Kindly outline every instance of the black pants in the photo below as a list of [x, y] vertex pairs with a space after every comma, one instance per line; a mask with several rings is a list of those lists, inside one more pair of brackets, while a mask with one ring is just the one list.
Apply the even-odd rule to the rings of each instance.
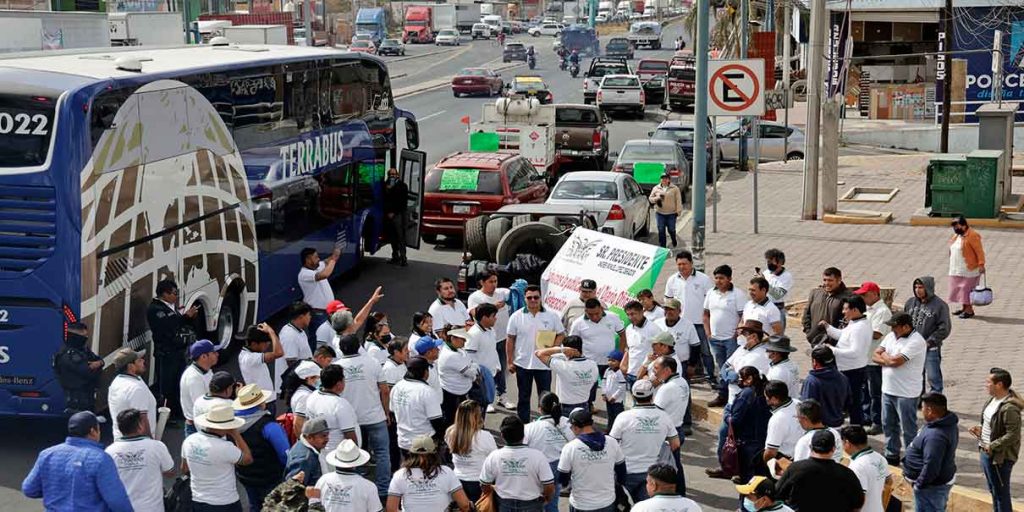
[[71, 414], [81, 411], [94, 411], [96, 402], [96, 386], [88, 386], [88, 387], [76, 389], [64, 389], [66, 403], [65, 407], [66, 413]]
[[471, 503], [475, 503], [479, 499], [481, 495], [481, 486], [479, 481], [469, 481], [460, 479], [462, 487]]
[[157, 404], [162, 404], [166, 401], [167, 406], [171, 409], [171, 416], [182, 417], [179, 389], [180, 378], [186, 367], [186, 362], [183, 350], [174, 352], [157, 353], [155, 356], [157, 396]]
[[851, 425], [864, 425], [864, 421], [862, 401], [862, 391], [866, 376], [866, 367], [865, 367], [840, 372], [848, 379], [850, 393], [847, 408]]
[[395, 213], [392, 217], [385, 220], [386, 235], [391, 245], [392, 253], [392, 259], [398, 261], [404, 261], [406, 258], [405, 222], [406, 214]]
[[461, 403], [467, 399], [467, 395], [465, 394], [459, 395], [453, 394], [443, 389], [443, 398], [441, 406], [442, 410], [442, 414], [445, 424], [445, 428], [454, 424], [456, 411]]

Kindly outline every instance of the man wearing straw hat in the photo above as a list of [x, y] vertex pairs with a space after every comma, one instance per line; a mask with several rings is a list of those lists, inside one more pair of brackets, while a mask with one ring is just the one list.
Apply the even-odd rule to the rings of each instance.
[[326, 512], [379, 512], [383, 510], [376, 485], [357, 473], [357, 469], [370, 461], [370, 455], [367, 451], [360, 449], [352, 439], [345, 439], [336, 449], [326, 455], [327, 462], [335, 468], [335, 472], [326, 474], [319, 478], [311, 495], [320, 499]]
[[237, 430], [249, 446], [253, 459], [253, 464], [236, 468], [236, 474], [246, 490], [251, 511], [258, 512], [265, 498], [281, 480], [287, 460], [287, 453], [290, 447], [287, 435], [282, 427], [267, 410], [267, 404], [272, 395], [270, 391], [261, 389], [255, 384], [248, 384], [240, 389], [237, 397], [232, 404], [237, 416], [246, 423]]
[[[146, 368], [145, 352], [133, 350], [125, 347], [115, 353], [113, 363], [117, 373], [110, 385], [108, 391], [108, 407], [111, 416], [115, 418], [122, 411], [128, 409], [137, 409], [145, 415], [149, 429], [146, 434], [156, 436], [157, 408], [157, 402], [142, 376], [145, 374]], [[115, 440], [123, 437], [115, 421], [113, 428], [113, 436]]]
[[181, 449], [182, 465], [182, 473], [191, 473], [190, 484], [194, 512], [223, 511], [241, 512], [242, 508], [237, 489], [234, 470], [236, 466], [245, 466], [253, 463], [253, 457], [247, 444], [237, 429], [245, 424], [245, 420], [236, 417], [233, 407], [228, 404], [216, 404], [207, 413], [194, 417], [194, 423], [200, 431], [189, 436], [183, 441]]

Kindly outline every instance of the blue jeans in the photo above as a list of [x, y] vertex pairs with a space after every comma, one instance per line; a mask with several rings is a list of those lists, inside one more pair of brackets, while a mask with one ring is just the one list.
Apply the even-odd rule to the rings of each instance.
[[866, 365], [865, 381], [862, 391], [862, 409], [866, 425], [870, 419], [870, 424], [882, 426], [881, 405], [882, 398], [881, 383], [882, 375], [881, 366]]
[[185, 436], [187, 437], [192, 434], [197, 433], [197, 430], [194, 424], [186, 423], [185, 426]]
[[545, 510], [542, 497], [535, 500], [524, 500], [500, 499], [498, 508], [499, 512], [541, 512]]
[[927, 379], [927, 384], [931, 392], [936, 393], [943, 393], [943, 378], [941, 368], [941, 347], [928, 348], [925, 364], [925, 372]]
[[993, 464], [991, 457], [986, 452], [979, 452], [981, 467], [985, 476], [990, 493], [992, 497], [993, 507], [993, 512], [1012, 512], [1010, 481], [1011, 474], [1014, 462], [1004, 460], [1003, 464], [997, 466]]
[[530, 422], [532, 387], [536, 384], [538, 397], [542, 392], [550, 390], [551, 378], [551, 370], [532, 370], [523, 368], [516, 366], [516, 370], [515, 374], [516, 378], [518, 391], [517, 414], [524, 424]]
[[787, 325], [787, 316], [785, 306], [785, 302], [777, 302], [774, 303], [780, 312], [780, 321], [782, 329], [783, 334], [785, 334], [785, 330]]
[[500, 370], [494, 378], [494, 381], [497, 395], [500, 396], [506, 394], [506, 384], [507, 360], [505, 350], [505, 340], [497, 341], [496, 348], [498, 353], [498, 357], [500, 365]]
[[677, 493], [682, 496], [686, 496], [686, 487], [685, 472], [681, 460], [681, 448], [685, 440], [685, 434], [682, 427], [677, 427], [676, 429], [680, 444], [680, 448], [674, 451], [673, 453], [677, 466]]
[[[715, 365], [719, 370], [720, 375], [721, 369], [725, 364], [728, 359], [737, 350], [738, 346], [735, 338], [721, 340], [712, 338], [709, 341], [710, 348], [713, 354]], [[727, 385], [724, 382], [719, 389], [719, 395], [723, 398], [727, 396]]]
[[375, 476], [374, 480], [380, 496], [387, 496], [392, 475], [391, 468], [389, 437], [386, 421], [373, 424], [360, 426], [364, 446], [370, 453], [375, 463]]
[[[697, 363], [702, 363], [704, 369], [704, 373], [707, 377], [710, 383], [716, 382], [715, 377], [715, 363], [710, 346], [709, 341], [703, 328], [703, 324], [693, 324], [701, 343], [700, 344], [700, 357], [697, 361], [693, 356], [695, 351], [691, 350], [691, 355], [689, 364], [697, 366]], [[680, 371], [680, 374], [685, 374], [684, 372]]]
[[592, 411], [590, 402], [583, 402], [585, 403], [569, 404], [562, 404], [562, 408], [563, 414], [567, 417], [571, 412], [577, 408], [581, 408]]
[[628, 473], [623, 484], [635, 503], [645, 500], [649, 498], [646, 488], [646, 473]]
[[[724, 418], [719, 427], [716, 454], [716, 458], [719, 462], [721, 459], [721, 454], [723, 446], [728, 434], [728, 425]], [[729, 417], [731, 412], [731, 402], [725, 405], [723, 412], [723, 418]]]
[[915, 488], [914, 492], [915, 512], [946, 512], [948, 499], [952, 485], [938, 485], [924, 488]]
[[550, 502], [544, 505], [544, 512], [559, 512], [559, 506], [558, 508], [560, 494], [561, 490], [561, 486], [558, 469], [558, 460], [553, 461], [549, 461], [550, 468], [555, 480], [554, 484], [555, 488], [553, 496]]
[[[256, 487], [243, 485], [248, 499], [250, 512], [260, 512], [262, 509], [263, 502], [267, 495], [273, 490], [276, 485], [272, 485], [264, 487]], [[193, 510], [197, 510], [194, 507]]]
[[672, 241], [673, 246], [677, 246], [676, 227], [676, 221], [679, 214], [666, 214], [656, 213], [656, 220], [659, 244], [662, 247], [666, 247], [666, 229]]
[[616, 508], [614, 503], [608, 506], [596, 509], [589, 509], [585, 510], [576, 508], [570, 505], [570, 512], [616, 512]]
[[909, 398], [899, 397], [883, 393], [882, 402], [882, 415], [883, 429], [886, 440], [885, 453], [886, 457], [899, 457], [901, 450], [901, 432], [903, 446], [909, 446], [917, 434], [917, 398]]

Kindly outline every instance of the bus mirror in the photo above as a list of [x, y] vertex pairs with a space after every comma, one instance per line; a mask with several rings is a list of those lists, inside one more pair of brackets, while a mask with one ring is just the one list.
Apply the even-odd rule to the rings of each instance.
[[413, 150], [418, 149], [420, 139], [419, 138], [418, 123], [411, 119], [406, 119], [406, 141], [407, 149], [411, 149]]

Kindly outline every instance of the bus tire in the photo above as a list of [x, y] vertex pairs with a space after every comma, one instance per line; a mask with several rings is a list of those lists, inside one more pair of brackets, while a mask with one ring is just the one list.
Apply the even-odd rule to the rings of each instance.
[[489, 220], [489, 215], [479, 215], [466, 221], [465, 226], [465, 236], [466, 248], [473, 259], [486, 260], [489, 258], [489, 254], [487, 240], [486, 226]]
[[530, 222], [514, 227], [508, 231], [498, 244], [496, 256], [496, 263], [505, 265], [512, 261], [517, 255], [529, 253], [548, 261], [552, 259], [565, 242], [567, 238], [559, 228], [540, 222]]
[[519, 215], [512, 218], [512, 226], [513, 228], [532, 221], [532, 217], [529, 215]]
[[512, 220], [505, 217], [500, 217], [489, 220], [486, 229], [486, 241], [491, 262], [495, 259], [497, 254], [497, 247], [503, 236], [512, 228]]
[[[232, 350], [231, 346], [234, 341], [234, 336], [238, 331], [238, 327], [243, 320], [240, 317], [240, 294], [241, 289], [237, 289], [233, 286], [223, 299], [218, 316], [217, 323], [212, 333], [209, 333], [209, 339], [215, 343], [220, 351], [225, 352]], [[227, 356], [223, 360], [228, 361]]]

